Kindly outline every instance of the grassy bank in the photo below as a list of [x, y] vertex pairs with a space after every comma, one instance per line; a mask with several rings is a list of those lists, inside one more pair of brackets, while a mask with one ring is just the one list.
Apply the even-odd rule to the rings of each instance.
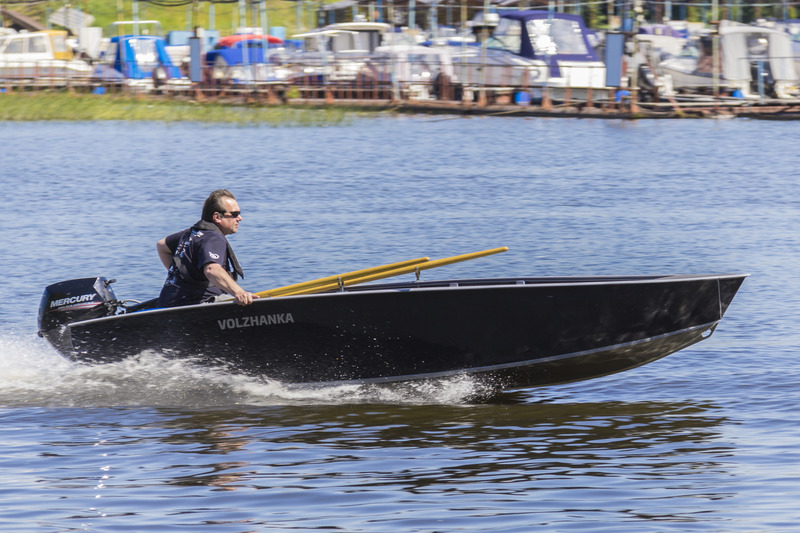
[[111, 95], [92, 95], [55, 92], [34, 92], [30, 93], [0, 93], [0, 121], [84, 121], [105, 120], [222, 123], [242, 125], [289, 126], [317, 126], [340, 125], [351, 121], [358, 115], [355, 111], [338, 108], [301, 108], [288, 106], [244, 105], [213, 103], [199, 103], [192, 101], [165, 100]]

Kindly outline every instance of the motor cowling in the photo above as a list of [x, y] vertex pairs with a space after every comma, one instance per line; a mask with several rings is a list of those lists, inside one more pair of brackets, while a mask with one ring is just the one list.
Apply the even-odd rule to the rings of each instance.
[[39, 325], [39, 335], [45, 338], [58, 349], [63, 352], [72, 351], [71, 341], [68, 334], [68, 330], [64, 326], [75, 322], [108, 316], [115, 314], [119, 304], [113, 291], [109, 285], [115, 281], [103, 277], [93, 277], [65, 281], [53, 284], [45, 288], [40, 305], [38, 321]]

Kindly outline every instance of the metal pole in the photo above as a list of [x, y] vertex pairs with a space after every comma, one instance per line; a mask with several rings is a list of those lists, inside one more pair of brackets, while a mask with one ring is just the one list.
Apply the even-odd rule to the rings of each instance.
[[490, 5], [489, 0], [484, 0], [483, 9], [483, 27], [482, 32], [480, 72], [479, 82], [481, 91], [485, 90], [486, 75], [485, 71], [487, 66], [486, 50], [488, 38], [488, 30], [487, 21]]
[[712, 22], [715, 26], [712, 35], [712, 78], [713, 94], [716, 99], [719, 95], [719, 32], [718, 9], [718, 0], [712, 0]]
[[303, 24], [303, 4], [302, 0], [298, 0], [295, 2], [296, 6], [296, 20], [297, 32], [300, 33], [302, 32]]
[[432, 36], [434, 39], [438, 37], [438, 4], [437, 0], [432, 1], [430, 15], [431, 13], [430, 28], [432, 32]]

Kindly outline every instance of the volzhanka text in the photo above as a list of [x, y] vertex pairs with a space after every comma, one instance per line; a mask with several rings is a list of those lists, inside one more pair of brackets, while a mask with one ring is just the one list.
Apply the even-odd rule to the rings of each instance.
[[295, 323], [291, 313], [280, 313], [282, 314], [258, 315], [246, 317], [224, 319], [217, 321], [221, 330], [241, 328], [268, 325]]

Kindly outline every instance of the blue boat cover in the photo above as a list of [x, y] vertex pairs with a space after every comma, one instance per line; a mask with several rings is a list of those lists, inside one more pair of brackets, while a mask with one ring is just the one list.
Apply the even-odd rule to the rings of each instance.
[[[554, 12], [525, 10], [521, 11], [501, 12], [501, 18], [515, 20], [520, 22], [522, 34], [520, 56], [528, 58], [555, 61], [600, 61], [588, 38], [588, 30], [582, 17], [578, 15]], [[529, 20], [563, 20], [570, 21], [581, 29], [581, 38], [585, 46], [585, 53], [562, 53], [548, 54], [543, 50], [534, 50], [527, 24]]]
[[[143, 79], [152, 77], [154, 70], [158, 67], [163, 67], [166, 71], [168, 79], [176, 79], [182, 77], [180, 69], [173, 64], [170, 57], [166, 51], [166, 42], [162, 37], [146, 35], [126, 35], [112, 37], [111, 42], [116, 44], [116, 56], [113, 63], [114, 69], [120, 72], [127, 79]], [[137, 50], [141, 53], [143, 45], [155, 54], [150, 61], [141, 61], [137, 56]]]

